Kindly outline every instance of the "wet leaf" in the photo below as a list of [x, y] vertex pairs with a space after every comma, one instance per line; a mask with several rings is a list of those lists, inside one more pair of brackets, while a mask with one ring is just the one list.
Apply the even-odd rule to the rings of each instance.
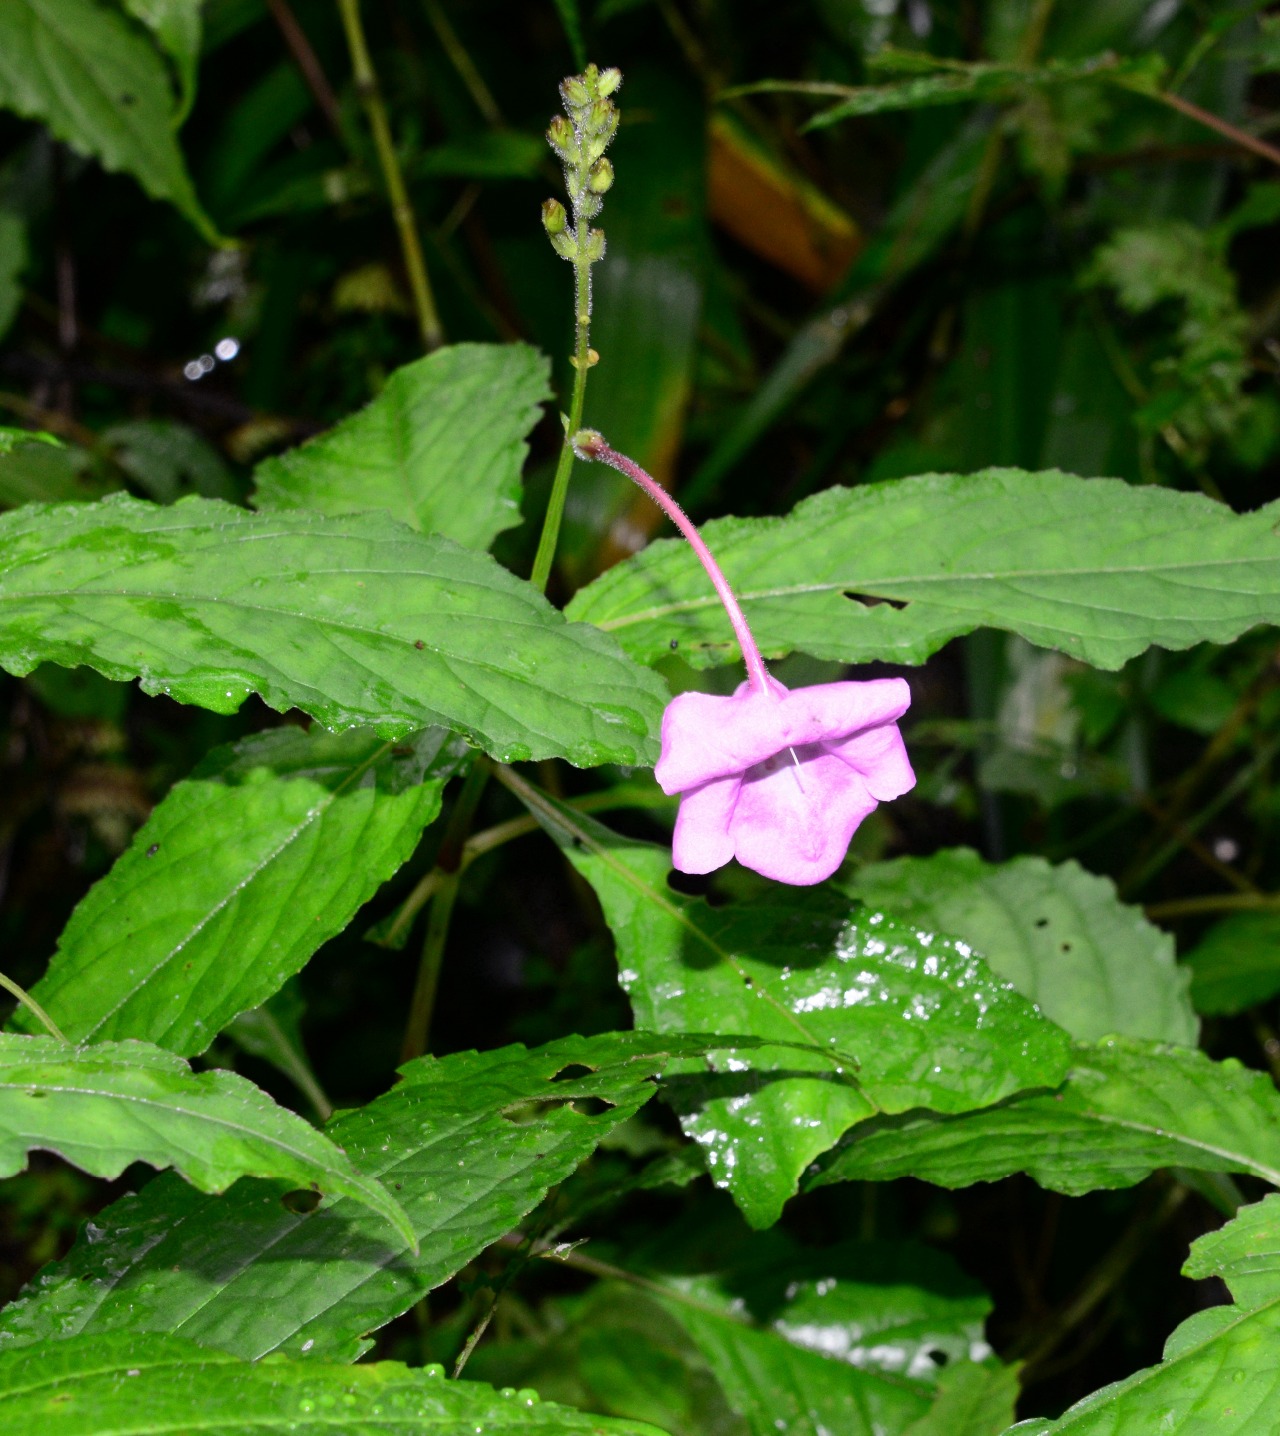
[[[1280, 622], [1280, 505], [1237, 516], [1204, 496], [1051, 472], [992, 469], [972, 476], [930, 475], [852, 489], [831, 488], [806, 500], [784, 518], [717, 520], [703, 531], [741, 601], [763, 652], [776, 655], [795, 650], [843, 662], [920, 662], [949, 639], [983, 626], [1004, 629], [1102, 668], [1115, 668], [1153, 644], [1178, 650], [1202, 641], [1227, 642], [1261, 622]], [[574, 597], [567, 614], [615, 634], [633, 657], [651, 663], [677, 645], [686, 661], [703, 666], [737, 660], [738, 652], [727, 618], [696, 559], [681, 542], [661, 541], [603, 575]]]
[[110, 678], [140, 677], [143, 689], [225, 713], [235, 712], [251, 691], [281, 711], [297, 706], [332, 729], [368, 724], [381, 736], [398, 738], [431, 725], [451, 726], [504, 761], [560, 755], [580, 764], [651, 762], [666, 689], [658, 679], [627, 661], [612, 641], [588, 626], [568, 624], [540, 595], [485, 556], [438, 537], [417, 534], [384, 514], [328, 516], [295, 512], [255, 515], [215, 501], [192, 498], [161, 508], [120, 495], [94, 505], [28, 506], [0, 519], [0, 664], [21, 676], [43, 661], [93, 667]]
[[979, 952], [998, 977], [1004, 978], [1077, 1039], [1090, 1042], [1112, 1033], [1192, 1046], [1199, 1027], [1187, 995], [1188, 975], [1175, 964], [1173, 939], [1145, 919], [1141, 909], [1120, 903], [1113, 882], [1086, 872], [1074, 861], [1053, 865], [1040, 858], [1022, 857], [1003, 864], [987, 864], [972, 850], [963, 848], [865, 866], [843, 885], [848, 893], [898, 920], [962, 940]]
[[850, 1127], [875, 1114], [926, 1106], [949, 1113], [987, 1105], [1026, 1087], [1056, 1085], [1067, 1072], [1068, 1038], [965, 949], [860, 909], [832, 891], [773, 888], [766, 896], [717, 908], [675, 892], [667, 883], [671, 857], [666, 849], [622, 837], [530, 790], [526, 801], [595, 889], [616, 942], [621, 981], [641, 1026], [659, 1031], [741, 1033], [777, 1042], [812, 1044], [817, 1054], [782, 1047], [672, 1067], [663, 1089], [687, 1132], [703, 1146], [713, 1180], [728, 1189], [753, 1226], [775, 1222], [804, 1168]]
[[818, 1186], [844, 1180], [887, 1180], [908, 1175], [949, 1188], [1026, 1172], [1047, 1189], [1077, 1195], [1096, 1189], [1130, 1187], [1157, 1169], [1175, 1166], [1210, 1172], [1245, 1172], [1280, 1186], [1280, 1096], [1268, 1076], [1229, 1059], [1219, 1063], [1192, 1049], [1112, 1038], [1095, 1046], [1078, 1044], [1070, 1076], [1059, 1092], [1024, 1096], [985, 1110], [954, 1116], [915, 1112], [867, 1123], [820, 1168], [811, 1185]]
[[315, 1362], [270, 1361], [254, 1364], [171, 1337], [121, 1335], [75, 1338], [40, 1352], [17, 1351], [0, 1354], [0, 1424], [10, 1431], [39, 1431], [42, 1436], [153, 1436], [154, 1432], [190, 1430], [194, 1411], [201, 1425], [229, 1436], [250, 1436], [269, 1429], [285, 1429], [302, 1436], [341, 1431], [346, 1436], [373, 1436], [373, 1432], [431, 1433], [483, 1431], [491, 1436], [553, 1436], [580, 1431], [585, 1436], [662, 1436], [655, 1428], [593, 1416], [540, 1401], [530, 1392], [498, 1391], [474, 1381], [447, 1381], [440, 1366], [410, 1368], [395, 1362], [331, 1367]]
[[413, 1234], [401, 1207], [377, 1181], [357, 1171], [340, 1148], [242, 1077], [221, 1069], [195, 1074], [179, 1058], [142, 1042], [106, 1043], [76, 1049], [53, 1038], [0, 1034], [0, 1176], [21, 1172], [31, 1149], [51, 1150], [93, 1175], [114, 1178], [135, 1160], [161, 1168], [170, 1166], [203, 1192], [220, 1192], [244, 1175], [284, 1178], [283, 1192], [300, 1186], [317, 1188], [363, 1209], [384, 1240], [400, 1248], [388, 1224], [410, 1242]]
[[[421, 1247], [416, 1257], [392, 1240], [384, 1224], [349, 1199], [303, 1213], [284, 1206], [288, 1185], [244, 1180], [224, 1197], [212, 1199], [164, 1176], [108, 1208], [62, 1262], [45, 1269], [37, 1283], [0, 1313], [0, 1345], [42, 1343], [84, 1332], [178, 1332], [202, 1345], [254, 1358], [279, 1349], [313, 1358], [352, 1361], [371, 1345], [368, 1333], [394, 1319], [510, 1230], [593, 1151], [599, 1141], [654, 1095], [652, 1080], [681, 1044], [645, 1033], [569, 1039], [530, 1051], [517, 1047], [410, 1062], [392, 1091], [330, 1123], [325, 1132], [365, 1174], [376, 1175], [403, 1204]], [[565, 1068], [589, 1071], [557, 1080]]]

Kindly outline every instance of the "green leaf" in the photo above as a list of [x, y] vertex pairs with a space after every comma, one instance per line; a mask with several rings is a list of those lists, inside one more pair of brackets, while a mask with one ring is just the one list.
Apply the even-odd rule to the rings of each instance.
[[189, 498], [163, 508], [118, 495], [93, 506], [30, 506], [0, 517], [0, 665], [21, 676], [46, 659], [68, 667], [83, 663], [112, 678], [140, 677], [143, 690], [230, 714], [254, 691], [278, 711], [298, 707], [333, 729], [368, 723], [382, 736], [398, 738], [433, 724], [453, 727], [504, 761], [562, 755], [579, 764], [652, 762], [666, 689], [659, 679], [629, 663], [610, 639], [588, 626], [570, 625], [537, 593], [486, 556], [410, 530], [384, 514], [332, 517], [303, 513], [255, 515], [212, 500]]
[[1175, 964], [1173, 939], [1145, 919], [1141, 909], [1120, 903], [1113, 882], [1086, 872], [1074, 861], [1053, 865], [1038, 857], [1022, 857], [1003, 864], [987, 864], [973, 850], [944, 850], [926, 858], [905, 858], [864, 867], [843, 885], [846, 892], [899, 920], [962, 940], [981, 954], [990, 967], [1079, 1041], [1094, 1041], [1110, 1033], [1194, 1046], [1199, 1026], [1187, 995], [1188, 975]]
[[197, 493], [205, 497], [232, 500], [237, 497], [237, 487], [227, 466], [212, 444], [192, 428], [172, 420], [140, 419], [112, 425], [101, 433], [102, 442], [111, 448], [115, 461], [148, 496], [160, 502], [171, 503], [185, 493]]
[[178, 121], [185, 117], [194, 101], [202, 32], [201, 17], [202, 0], [124, 0], [126, 10], [153, 31], [157, 40], [173, 60], [180, 80], [182, 100]]
[[576, 65], [579, 71], [584, 70], [587, 63], [587, 54], [583, 36], [582, 24], [578, 0], [555, 0], [555, 6], [558, 13]]
[[1233, 1014], [1267, 1001], [1280, 992], [1280, 910], [1235, 913], [1212, 926], [1194, 948], [1183, 959], [1190, 971], [1191, 997], [1197, 1010], [1208, 1015]]
[[654, 1428], [595, 1416], [538, 1401], [531, 1392], [497, 1391], [480, 1383], [447, 1381], [441, 1367], [410, 1368], [394, 1361], [350, 1367], [281, 1360], [251, 1363], [171, 1337], [120, 1335], [69, 1340], [36, 1352], [17, 1351], [0, 1354], [0, 1424], [8, 1431], [40, 1432], [40, 1436], [141, 1436], [215, 1429], [222, 1436], [254, 1436], [265, 1431], [284, 1430], [304, 1436], [341, 1432], [345, 1436], [370, 1436], [376, 1432], [450, 1436], [480, 1430], [491, 1436], [553, 1436], [580, 1431], [585, 1436], [662, 1436]]
[[397, 747], [364, 729], [338, 735], [282, 727], [212, 752], [187, 780], [175, 785], [104, 879], [94, 886], [73, 913], [46, 974], [32, 992], [73, 1041], [137, 1037], [186, 1056], [202, 1052], [233, 1018], [265, 1001], [327, 940], [343, 930], [357, 911], [413, 852], [424, 827], [438, 815], [444, 785], [459, 769], [462, 745], [440, 729], [428, 730]]
[[0, 453], [0, 507], [15, 507], [29, 503], [90, 501], [101, 497], [111, 486], [94, 469], [90, 455], [83, 449], [64, 445], [51, 437], [20, 430], [5, 430], [7, 437]]
[[549, 395], [547, 359], [528, 345], [459, 344], [447, 347], [395, 371], [378, 397], [363, 410], [298, 448], [265, 460], [256, 470], [255, 506], [264, 511], [306, 508], [333, 516], [380, 508], [417, 530], [439, 533], [465, 546], [486, 549], [498, 533], [519, 523], [520, 475], [528, 447], [525, 440]]
[[[1115, 668], [1153, 644], [1178, 649], [1203, 641], [1228, 642], [1258, 623], [1280, 622], [1280, 503], [1240, 516], [1203, 496], [1061, 474], [992, 469], [971, 476], [931, 475], [851, 489], [831, 488], [803, 502], [784, 518], [724, 519], [704, 525], [703, 534], [735, 588], [762, 649], [775, 656], [795, 649], [840, 662], [921, 662], [950, 639], [983, 626], [1005, 629], [1103, 668]], [[674, 642], [688, 662], [705, 666], [739, 657], [730, 626], [701, 566], [682, 542], [662, 541], [612, 569], [576, 595], [566, 612], [616, 634], [630, 654], [648, 663], [670, 653]]]
[[31, 1148], [50, 1149], [94, 1176], [116, 1178], [131, 1162], [142, 1161], [161, 1168], [170, 1166], [203, 1192], [219, 1192], [244, 1175], [282, 1178], [293, 1186], [312, 1186], [378, 1213], [377, 1229], [388, 1239], [387, 1222], [409, 1242], [414, 1238], [404, 1211], [378, 1182], [356, 1170], [341, 1149], [295, 1114], [280, 1107], [245, 1078], [219, 1069], [195, 1074], [178, 1057], [146, 1044], [129, 1041], [74, 1048], [53, 1038], [0, 1034], [0, 1177], [22, 1171]]
[[910, 1113], [865, 1124], [824, 1164], [812, 1183], [815, 1187], [843, 1180], [886, 1180], [909, 1175], [949, 1188], [1026, 1172], [1043, 1187], [1075, 1196], [1094, 1189], [1131, 1186], [1157, 1168], [1178, 1166], [1207, 1172], [1246, 1172], [1280, 1186], [1280, 1096], [1268, 1077], [1230, 1059], [1216, 1064], [1197, 1050], [1112, 1038], [1095, 1046], [1078, 1044], [1070, 1077], [1058, 1093], [1020, 1097], [983, 1111], [956, 1116]]
[[686, 1133], [703, 1145], [713, 1181], [726, 1188], [754, 1227], [774, 1222], [806, 1166], [853, 1125], [879, 1113], [925, 1106], [952, 1113], [986, 1105], [1026, 1087], [1056, 1085], [1065, 1075], [1069, 1060], [1067, 1034], [1043, 1019], [1029, 1002], [993, 978], [980, 960], [945, 939], [934, 939], [857, 908], [831, 890], [773, 888], [763, 897], [718, 907], [678, 894], [666, 883], [671, 864], [667, 849], [625, 838], [527, 788], [522, 795], [599, 897], [617, 946], [620, 976], [640, 1026], [662, 1032], [742, 1033], [782, 1044], [809, 1043], [817, 1053], [785, 1046], [674, 1066], [663, 1093], [679, 1114]]
[[[106, 1210], [63, 1262], [46, 1269], [25, 1295], [0, 1312], [0, 1344], [41, 1342], [86, 1331], [177, 1332], [201, 1344], [255, 1358], [278, 1348], [317, 1359], [353, 1360], [371, 1345], [367, 1334], [398, 1316], [515, 1226], [592, 1152], [600, 1139], [647, 1101], [671, 1051], [684, 1052], [691, 1045], [639, 1033], [568, 1039], [531, 1051], [515, 1046], [484, 1054], [466, 1053], [409, 1063], [398, 1086], [366, 1106], [335, 1119], [325, 1131], [363, 1172], [377, 1175], [402, 1202], [421, 1245], [416, 1257], [391, 1241], [382, 1225], [349, 1200], [326, 1204], [310, 1214], [285, 1209], [282, 1183], [242, 1182], [223, 1198], [208, 1198], [165, 1176]], [[581, 1067], [593, 1069], [579, 1076], [557, 1074]]]
[[1258, 1436], [1274, 1427], [1274, 1414], [1280, 1401], [1280, 1370], [1273, 1357], [1280, 1338], [1280, 1196], [1273, 1195], [1240, 1211], [1234, 1221], [1194, 1242], [1182, 1273], [1192, 1279], [1218, 1278], [1227, 1284], [1235, 1300], [1233, 1305], [1212, 1306], [1188, 1318], [1168, 1337], [1162, 1363], [1105, 1387], [1071, 1407], [1060, 1419], [1023, 1422], [1013, 1429], [1025, 1436], [1112, 1436], [1121, 1432], [1209, 1433], [1213, 1436]]
[[670, 1316], [682, 1325], [723, 1388], [731, 1406], [746, 1418], [753, 1436], [817, 1436], [837, 1432], [860, 1436], [900, 1430], [928, 1413], [941, 1363], [965, 1365], [992, 1357], [981, 1330], [991, 1301], [947, 1260], [925, 1249], [892, 1242], [809, 1250], [770, 1242], [754, 1253], [750, 1245], [738, 1260], [716, 1278], [669, 1278], [670, 1294], [658, 1298]]
[[93, 0], [8, 0], [0, 9], [0, 105], [46, 124], [55, 136], [83, 154], [96, 158], [109, 170], [130, 173], [153, 198], [171, 201], [207, 239], [216, 240], [216, 230], [199, 205], [173, 131], [175, 119], [172, 92], [162, 58], [122, 15]]
[[906, 1429], [901, 1436], [999, 1436], [1014, 1419], [1019, 1390], [1018, 1367], [978, 1365], [967, 1363], [950, 1366], [940, 1374], [939, 1393], [929, 1411]]

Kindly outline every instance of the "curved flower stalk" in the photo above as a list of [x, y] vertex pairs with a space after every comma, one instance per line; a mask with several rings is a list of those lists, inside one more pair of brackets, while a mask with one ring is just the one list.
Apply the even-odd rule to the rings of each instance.
[[897, 724], [910, 702], [909, 686], [901, 679], [830, 683], [792, 691], [770, 676], [737, 599], [700, 534], [676, 501], [634, 462], [611, 448], [595, 430], [576, 433], [572, 444], [581, 458], [603, 462], [630, 477], [660, 506], [694, 548], [727, 612], [744, 657], [748, 678], [731, 697], [691, 692], [674, 697], [664, 713], [660, 759], [654, 773], [664, 792], [681, 796], [673, 843], [673, 861], [679, 871], [702, 874], [722, 866], [732, 858], [767, 877], [798, 886], [821, 882], [837, 869], [859, 824], [882, 802], [902, 796], [916, 781]]

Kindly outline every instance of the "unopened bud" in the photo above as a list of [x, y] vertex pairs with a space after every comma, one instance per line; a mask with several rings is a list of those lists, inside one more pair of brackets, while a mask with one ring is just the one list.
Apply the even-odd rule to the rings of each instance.
[[592, 97], [587, 85], [584, 81], [584, 77], [573, 76], [565, 79], [560, 86], [560, 91], [566, 105], [572, 107], [581, 107], [590, 103]]
[[546, 133], [546, 137], [551, 147], [565, 159], [572, 158], [576, 137], [572, 125], [564, 115], [556, 115], [551, 119]]
[[570, 443], [577, 457], [585, 461], [597, 459], [601, 451], [607, 447], [603, 436], [597, 431], [589, 429], [580, 429], [570, 439]]
[[588, 187], [594, 194], [602, 195], [610, 189], [614, 182], [614, 171], [611, 163], [606, 157], [601, 157], [593, 165], [588, 176]]
[[556, 233], [550, 233], [549, 237], [552, 247], [560, 257], [571, 261], [577, 258], [579, 249], [576, 235], [571, 231], [566, 230]]
[[[589, 348], [587, 354], [587, 367], [590, 368], [595, 366], [599, 361], [599, 353], [593, 348]], [[569, 356], [569, 362], [575, 369], [580, 367], [577, 355], [574, 354]]]
[[604, 230], [596, 229], [591, 229], [588, 234], [584, 243], [581, 247], [581, 254], [588, 264], [596, 263], [604, 257], [606, 245]]
[[546, 233], [550, 236], [554, 236], [564, 231], [567, 224], [567, 216], [563, 203], [551, 197], [542, 203], [542, 222]]
[[608, 97], [618, 90], [622, 82], [622, 75], [620, 70], [615, 67], [611, 67], [599, 73], [596, 89], [599, 96]]

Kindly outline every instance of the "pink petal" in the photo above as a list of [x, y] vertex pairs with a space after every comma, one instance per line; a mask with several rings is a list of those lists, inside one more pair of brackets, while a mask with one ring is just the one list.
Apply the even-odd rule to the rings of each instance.
[[794, 885], [809, 885], [823, 881], [837, 869], [859, 824], [877, 805], [860, 775], [834, 754], [808, 749], [798, 768], [787, 753], [744, 778], [730, 825], [736, 858], [743, 864], [769, 878]]
[[840, 742], [829, 744], [829, 749], [862, 777], [869, 792], [877, 801], [889, 801], [911, 790], [916, 781], [903, 740], [896, 724], [890, 723], [858, 733]]
[[730, 825], [742, 781], [734, 775], [693, 788], [682, 795], [673, 836], [672, 850], [673, 864], [679, 871], [692, 874], [706, 874], [728, 863], [735, 853]]
[[818, 685], [791, 692], [775, 681], [773, 693], [763, 693], [745, 683], [730, 697], [691, 692], [677, 696], [667, 707], [662, 724], [662, 754], [654, 773], [665, 793], [681, 792], [709, 780], [743, 772], [789, 747], [825, 741], [839, 741], [869, 727], [896, 720], [910, 704], [910, 690], [904, 679], [888, 679]]

